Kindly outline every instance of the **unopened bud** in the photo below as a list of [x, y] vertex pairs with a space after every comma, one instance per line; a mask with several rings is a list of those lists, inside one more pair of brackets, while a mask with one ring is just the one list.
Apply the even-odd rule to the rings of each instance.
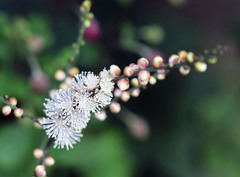
[[94, 18], [94, 14], [90, 12], [86, 15], [87, 19], [92, 20]]
[[90, 10], [92, 4], [89, 0], [85, 0], [82, 4], [82, 5], [85, 9]]
[[205, 62], [199, 61], [194, 64], [196, 71], [201, 72], [205, 72], [207, 68], [207, 64]]
[[141, 90], [138, 88], [134, 89], [131, 93], [131, 96], [134, 97], [138, 97], [140, 94]]
[[189, 52], [187, 55], [187, 61], [191, 63], [195, 61], [195, 54], [193, 52]]
[[165, 69], [161, 69], [157, 70], [157, 79], [160, 80], [164, 80], [166, 78], [166, 74]]
[[64, 71], [60, 69], [56, 71], [55, 74], [55, 79], [59, 81], [63, 81], [65, 79], [66, 75]]
[[157, 83], [157, 79], [153, 76], [150, 76], [150, 78], [149, 82], [151, 85], [155, 85]]
[[22, 117], [24, 113], [23, 109], [19, 108], [18, 108], [14, 110], [14, 114], [17, 118], [21, 118]]
[[47, 166], [53, 166], [55, 163], [54, 157], [53, 159], [52, 157], [48, 156], [47, 158], [46, 156], [45, 163]]
[[46, 176], [45, 166], [43, 165], [37, 165], [35, 169], [36, 175], [39, 176], [43, 176], [41, 177]]
[[179, 56], [177, 55], [171, 55], [169, 59], [169, 65], [171, 68], [175, 65], [179, 63], [180, 59], [179, 61]]
[[91, 26], [91, 21], [89, 20], [85, 20], [84, 23], [85, 27], [88, 28]]
[[211, 64], [215, 64], [217, 62], [217, 58], [215, 57], [212, 57], [208, 58], [208, 63]]
[[178, 56], [179, 56], [180, 62], [186, 62], [187, 61], [187, 57], [188, 53], [186, 51], [182, 50], [183, 51], [179, 51]]
[[69, 72], [70, 75], [73, 76], [77, 74], [79, 74], [79, 69], [76, 67], [71, 67], [68, 72]]
[[39, 149], [35, 149], [33, 152], [34, 157], [37, 159], [38, 159], [42, 158], [44, 154], [43, 150], [38, 148]]
[[14, 97], [13, 97], [9, 99], [9, 103], [14, 106], [18, 105], [17, 104], [17, 99]]
[[117, 87], [114, 91], [114, 96], [116, 97], [120, 97], [122, 93], [123, 92], [119, 89]]
[[133, 78], [131, 81], [131, 85], [134, 87], [135, 87], [139, 86], [139, 82], [137, 78]]
[[117, 83], [117, 84], [119, 88], [119, 89], [123, 91], [128, 89], [129, 87], [129, 79], [127, 78], [122, 78], [124, 79], [120, 79]]
[[138, 74], [138, 79], [140, 84], [143, 85], [147, 85], [149, 81], [150, 77], [150, 72], [146, 70], [141, 70]]
[[157, 56], [153, 59], [152, 64], [153, 66], [157, 68], [162, 67], [164, 63], [163, 62], [163, 58], [161, 56]]
[[4, 96], [4, 100], [7, 101], [8, 101], [10, 97], [8, 96], [10, 95], [5, 94]]
[[190, 73], [191, 67], [190, 67], [186, 65], [181, 65], [179, 69], [180, 73], [183, 75], [188, 75]]
[[137, 64], [133, 63], [132, 62], [129, 66], [131, 67], [134, 72], [135, 72], [139, 70], [139, 66]]
[[62, 89], [67, 89], [68, 88], [68, 84], [67, 84], [64, 82], [63, 82], [58, 86]]
[[122, 101], [127, 102], [130, 98], [130, 92], [126, 91], [123, 91], [120, 97]]
[[68, 76], [65, 80], [65, 82], [69, 87], [72, 83], [72, 77]]
[[99, 111], [96, 115], [95, 113], [95, 116], [98, 120], [103, 121], [107, 118], [106, 111], [104, 110]]
[[109, 108], [112, 113], [119, 113], [121, 109], [121, 107], [119, 103], [117, 102], [113, 102], [110, 106]]
[[149, 63], [147, 59], [145, 58], [140, 58], [137, 63], [139, 67], [139, 68], [144, 69], [147, 67]]
[[121, 75], [121, 71], [119, 67], [116, 65], [111, 65], [110, 68], [110, 76], [114, 78], [117, 77], [119, 77]]
[[2, 112], [4, 116], [8, 116], [11, 112], [11, 107], [7, 105], [6, 105], [2, 107]]
[[124, 69], [124, 75], [128, 76], [132, 76], [134, 73], [133, 69], [129, 66], [126, 66]]

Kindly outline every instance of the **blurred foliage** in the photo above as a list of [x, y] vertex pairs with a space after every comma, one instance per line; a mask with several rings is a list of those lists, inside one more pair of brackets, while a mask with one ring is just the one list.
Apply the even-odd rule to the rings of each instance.
[[[158, 1], [152, 0], [120, 0], [110, 1], [93, 1], [93, 11], [101, 26], [102, 35], [98, 41], [90, 42], [86, 39], [86, 44], [82, 47], [76, 64], [82, 70], [98, 71], [113, 64], [118, 64], [122, 68], [142, 56], [159, 53], [166, 59], [169, 55], [183, 49], [197, 53], [208, 47], [212, 48], [218, 43], [230, 43], [232, 50], [218, 61], [217, 65], [209, 66], [209, 71], [202, 74], [192, 71], [188, 77], [181, 76], [177, 71], [172, 72], [165, 81], [161, 81], [142, 92], [139, 98], [130, 100], [125, 106], [138, 115], [144, 116], [151, 129], [151, 136], [146, 140], [142, 141], [135, 139], [133, 135], [129, 134], [126, 126], [119, 117], [109, 114], [107, 120], [102, 123], [92, 118], [87, 129], [83, 131], [84, 136], [81, 143], [77, 144], [71, 151], [52, 149], [49, 154], [57, 160], [55, 166], [47, 168], [48, 176], [82, 176], [93, 177], [97, 176], [114, 177], [129, 176], [146, 177], [239, 177], [240, 156], [239, 151], [240, 146], [239, 101], [239, 58], [238, 47], [240, 41], [239, 16], [239, 6], [233, 1], [223, 3], [217, 2], [214, 5], [207, 1], [202, 2], [179, 0]], [[51, 88], [58, 88], [59, 83], [53, 79], [54, 73], [59, 68], [64, 69], [72, 53], [71, 43], [75, 42], [79, 27], [77, 16], [74, 12], [77, 6], [74, 2], [65, 0], [61, 1], [22, 1], [13, 0], [0, 2], [0, 95], [8, 94], [18, 98], [18, 105], [31, 115], [38, 117], [44, 116], [42, 103], [49, 92], [37, 93], [30, 86], [32, 71], [27, 60], [29, 49], [26, 40], [37, 35], [43, 42], [43, 48], [35, 53], [42, 70], [49, 77]], [[1, 125], [0, 132], [0, 177], [32, 176], [36, 161], [32, 155], [33, 149], [38, 147], [41, 135], [41, 131], [33, 127], [32, 123], [27, 120], [17, 120], [11, 115], [7, 117], [0, 116]], [[214, 16], [218, 11], [224, 14], [232, 14], [223, 18]], [[204, 14], [212, 15], [205, 18]]]

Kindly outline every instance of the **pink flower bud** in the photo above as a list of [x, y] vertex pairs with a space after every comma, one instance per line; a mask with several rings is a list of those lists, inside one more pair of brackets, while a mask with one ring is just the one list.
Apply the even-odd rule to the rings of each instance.
[[46, 157], [45, 162], [46, 165], [48, 166], [52, 166], [56, 163], [55, 162], [54, 158], [53, 158], [49, 156], [50, 157]]
[[131, 93], [131, 96], [134, 97], [138, 97], [140, 94], [141, 90], [138, 88], [134, 89]]
[[134, 73], [133, 69], [129, 66], [126, 66], [124, 69], [124, 75], [128, 76], [132, 76]]
[[171, 55], [169, 59], [169, 65], [171, 68], [175, 65], [179, 63], [180, 59], [179, 61], [179, 56], [177, 55]]
[[147, 67], [149, 63], [147, 59], [145, 58], [140, 58], [137, 63], [139, 67], [139, 68], [144, 69]]
[[56, 71], [55, 74], [55, 79], [59, 81], [63, 81], [65, 79], [66, 75], [64, 71], [60, 69]]
[[110, 106], [109, 108], [112, 113], [119, 113], [121, 109], [121, 107], [119, 103], [117, 102], [113, 102]]
[[92, 42], [98, 41], [101, 35], [101, 28], [99, 23], [96, 19], [92, 19], [91, 23], [92, 21], [92, 23], [90, 27], [85, 29], [84, 33], [84, 37], [88, 40]]
[[44, 154], [43, 150], [38, 148], [39, 149], [35, 149], [33, 152], [34, 157], [37, 159], [38, 159], [42, 158]]
[[117, 84], [119, 88], [119, 89], [123, 91], [128, 89], [129, 87], [129, 79], [127, 78], [122, 78], [124, 79], [120, 79], [117, 83]]
[[7, 105], [6, 105], [2, 107], [2, 112], [4, 116], [8, 116], [11, 112], [11, 107]]
[[68, 87], [68, 85], [64, 82], [63, 82], [58, 86], [62, 89], [67, 89]]
[[149, 82], [151, 85], [155, 85], [157, 82], [156, 78], [154, 76], [150, 76], [150, 78]]
[[47, 76], [45, 74], [41, 73], [40, 74], [38, 73], [34, 74], [33, 74], [30, 79], [30, 84], [31, 88], [34, 92], [41, 93], [47, 91], [49, 87], [49, 80]]
[[122, 101], [127, 102], [130, 98], [130, 92], [126, 91], [123, 91], [120, 97]]
[[14, 114], [17, 118], [21, 118], [22, 117], [24, 113], [23, 109], [19, 108], [18, 108], [14, 110]]
[[95, 116], [98, 120], [103, 121], [107, 118], [106, 111], [104, 110], [99, 111], [96, 115], [95, 113]]
[[164, 62], [163, 63], [163, 58], [161, 56], [157, 56], [153, 59], [152, 64], [154, 67], [159, 68], [163, 66]]
[[193, 52], [189, 52], [187, 55], [187, 61], [191, 63], [195, 61], [195, 57], [196, 58], [194, 53]]
[[207, 68], [207, 64], [205, 62], [199, 61], [194, 64], [196, 71], [201, 72], [205, 72]]
[[129, 65], [135, 73], [137, 71], [139, 70], [139, 66], [136, 64], [132, 63]]
[[178, 54], [180, 61], [181, 62], [186, 62], [187, 61], [187, 57], [188, 53], [186, 51], [182, 50], [183, 51], [179, 51]]
[[140, 84], [143, 85], [147, 85], [149, 81], [150, 77], [150, 72], [146, 70], [141, 70], [138, 74], [138, 79]]
[[179, 70], [182, 75], [188, 75], [190, 72], [191, 68], [190, 67], [186, 65], [181, 65], [183, 66], [180, 66]]
[[158, 75], [157, 73], [157, 79], [160, 80], [164, 80], [166, 76], [165, 69], [161, 69], [157, 70]]
[[38, 177], [39, 176], [46, 176], [45, 166], [43, 165], [37, 165], [35, 169], [35, 171]]
[[9, 99], [9, 103], [14, 106], [18, 105], [17, 104], [17, 99], [14, 97], [13, 97]]
[[114, 96], [116, 97], [120, 97], [122, 93], [123, 92], [119, 89], [117, 87], [114, 91]]
[[117, 77], [119, 77], [121, 75], [121, 71], [119, 67], [116, 65], [111, 65], [110, 68], [110, 76], [114, 78]]
[[65, 80], [65, 82], [69, 87], [72, 83], [72, 77], [68, 76]]

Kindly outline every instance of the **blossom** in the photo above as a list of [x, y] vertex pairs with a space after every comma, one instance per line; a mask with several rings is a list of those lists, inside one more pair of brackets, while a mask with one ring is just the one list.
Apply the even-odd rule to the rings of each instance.
[[91, 114], [97, 114], [101, 109], [103, 107], [110, 104], [113, 96], [112, 92], [114, 88], [114, 83], [111, 76], [109, 74], [109, 70], [104, 69], [99, 76], [96, 75], [92, 72], [83, 72], [80, 74], [75, 75], [69, 88], [57, 90], [51, 93], [50, 99], [46, 99], [46, 103], [44, 103], [44, 110], [47, 117], [42, 119], [41, 123], [47, 134], [49, 138], [55, 139], [55, 143], [54, 148], [62, 148], [66, 147], [66, 149], [73, 148], [73, 145], [80, 141], [80, 137], [82, 137], [82, 129], [86, 128], [88, 122], [89, 122]]

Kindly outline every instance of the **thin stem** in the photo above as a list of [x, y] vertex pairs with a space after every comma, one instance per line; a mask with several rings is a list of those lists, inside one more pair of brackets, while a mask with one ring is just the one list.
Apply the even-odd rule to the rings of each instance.
[[[19, 108], [9, 103], [8, 101], [4, 100], [4, 98], [0, 96], [0, 101], [7, 105], [8, 105], [14, 110]], [[24, 112], [22, 117], [28, 118], [29, 119], [41, 125], [39, 121], [35, 118], [25, 113]]]

